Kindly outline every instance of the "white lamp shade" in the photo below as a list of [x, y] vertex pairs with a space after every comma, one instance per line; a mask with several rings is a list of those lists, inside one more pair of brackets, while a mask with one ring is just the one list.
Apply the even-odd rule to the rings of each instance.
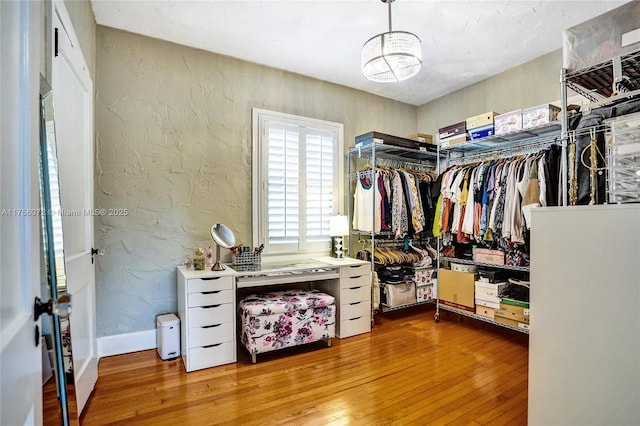
[[348, 220], [347, 216], [337, 215], [330, 217], [329, 222], [329, 235], [333, 237], [342, 236], [349, 234], [349, 229]]
[[405, 80], [417, 74], [421, 68], [422, 60], [421, 41], [415, 34], [403, 31], [391, 31], [374, 36], [365, 43], [362, 50], [362, 73], [367, 79], [377, 82], [395, 82]]

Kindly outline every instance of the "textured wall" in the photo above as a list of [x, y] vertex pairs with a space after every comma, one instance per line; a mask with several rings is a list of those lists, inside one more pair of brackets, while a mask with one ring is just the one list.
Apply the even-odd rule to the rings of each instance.
[[104, 216], [96, 218], [96, 245], [107, 249], [96, 270], [98, 337], [154, 329], [155, 314], [176, 310], [176, 266], [193, 247], [210, 245], [209, 227], [216, 222], [227, 223], [242, 242], [251, 243], [251, 108], [256, 107], [344, 123], [345, 146], [353, 146], [354, 136], [373, 130], [399, 135], [416, 133], [416, 107], [322, 81], [105, 27], [98, 26], [96, 32], [96, 164], [95, 199], [97, 208], [129, 210], [126, 216]]
[[505, 113], [516, 109], [534, 106], [545, 103], [558, 101], [561, 97], [560, 88], [560, 72], [562, 65], [562, 54], [561, 49], [551, 53], [443, 97], [418, 107], [418, 130], [423, 133], [436, 135], [440, 127], [463, 121], [467, 118], [490, 111]]

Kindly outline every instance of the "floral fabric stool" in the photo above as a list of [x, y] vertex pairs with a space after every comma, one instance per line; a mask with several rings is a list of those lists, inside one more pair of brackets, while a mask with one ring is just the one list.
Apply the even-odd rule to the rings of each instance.
[[241, 323], [240, 340], [252, 356], [252, 362], [256, 363], [256, 354], [323, 340], [327, 341], [327, 346], [331, 346], [331, 338], [335, 337], [335, 326], [336, 310], [334, 297], [316, 290], [297, 290], [292, 290], [250, 295], [242, 299], [239, 304]]

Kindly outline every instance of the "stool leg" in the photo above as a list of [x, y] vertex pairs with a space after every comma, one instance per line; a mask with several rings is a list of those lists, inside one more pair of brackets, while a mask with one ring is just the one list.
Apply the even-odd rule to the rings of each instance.
[[252, 363], [255, 364], [256, 364], [256, 354], [252, 354], [251, 357]]
[[326, 340], [327, 344], [327, 347], [331, 347], [332, 346], [332, 342], [331, 338], [327, 338]]

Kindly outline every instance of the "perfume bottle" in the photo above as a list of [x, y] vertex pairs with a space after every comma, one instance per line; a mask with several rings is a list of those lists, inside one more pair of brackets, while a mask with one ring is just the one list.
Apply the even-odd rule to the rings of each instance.
[[206, 250], [205, 260], [206, 268], [209, 269], [213, 266], [213, 251], [211, 246], [209, 245], [207, 249]]

